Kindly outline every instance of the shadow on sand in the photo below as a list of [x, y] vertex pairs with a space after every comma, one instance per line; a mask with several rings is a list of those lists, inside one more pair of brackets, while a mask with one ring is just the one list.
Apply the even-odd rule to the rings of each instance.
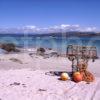
[[[50, 72], [46, 72], [45, 75], [54, 76], [61, 76], [62, 73], [68, 73], [69, 77], [72, 77], [72, 72], [62, 71], [48, 71]], [[61, 80], [59, 77], [58, 80]]]

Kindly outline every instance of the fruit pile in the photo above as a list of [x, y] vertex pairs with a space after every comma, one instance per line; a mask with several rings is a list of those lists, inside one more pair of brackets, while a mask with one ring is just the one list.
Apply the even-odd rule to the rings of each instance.
[[[79, 72], [74, 72], [72, 76], [73, 81], [78, 82], [82, 81], [82, 74]], [[61, 77], [61, 80], [65, 81], [71, 78], [69, 77], [68, 73], [62, 73], [60, 77]]]

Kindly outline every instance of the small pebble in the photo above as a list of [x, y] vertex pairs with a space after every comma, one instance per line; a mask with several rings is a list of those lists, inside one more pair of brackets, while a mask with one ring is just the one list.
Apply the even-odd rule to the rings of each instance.
[[20, 85], [20, 83], [16, 82], [12, 83], [14, 84], [10, 84], [10, 86], [13, 85]]
[[46, 91], [48, 90], [42, 89], [38, 89], [38, 91]]

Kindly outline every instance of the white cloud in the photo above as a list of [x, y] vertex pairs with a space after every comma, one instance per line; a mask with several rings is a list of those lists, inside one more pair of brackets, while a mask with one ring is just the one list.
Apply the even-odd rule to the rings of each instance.
[[97, 30], [97, 28], [95, 27], [83, 27], [85, 28], [81, 27], [80, 26], [80, 31], [85, 32], [83, 31], [88, 32], [96, 32]]
[[21, 32], [28, 33], [43, 33], [58, 32], [64, 32], [75, 31], [79, 31], [86, 32], [84, 31], [88, 32], [92, 32], [92, 31], [96, 32], [97, 28], [96, 30], [96, 27], [81, 27], [81, 26], [77, 24], [73, 25], [66, 24], [63, 24], [59, 25], [55, 25], [50, 27], [40, 28], [33, 25], [28, 25], [24, 27], [16, 28], [8, 28], [0, 29], [0, 33], [1, 31], [6, 32], [21, 33], [19, 32], [23, 33]]
[[33, 26], [29, 25], [24, 27], [25, 28], [32, 29], [36, 29], [36, 26]]
[[59, 26], [63, 29], [64, 28], [70, 27], [72, 25], [63, 24]]
[[87, 33], [87, 31], [91, 32], [92, 31], [96, 31], [96, 27], [81, 27], [81, 26], [77, 24], [73, 25], [65, 24], [60, 24], [62, 25], [57, 25], [59, 26], [55, 25], [50, 27], [45, 28], [47, 27], [43, 28], [39, 28], [35, 26], [31, 25], [25, 26], [23, 29], [25, 33], [25, 31], [28, 32], [43, 32], [41, 33], [46, 32], [48, 32], [46, 33], [51, 32], [62, 32], [75, 31], [83, 31], [81, 32], [86, 31]]
[[88, 27], [87, 26], [86, 31], [95, 31], [96, 29], [96, 27]]

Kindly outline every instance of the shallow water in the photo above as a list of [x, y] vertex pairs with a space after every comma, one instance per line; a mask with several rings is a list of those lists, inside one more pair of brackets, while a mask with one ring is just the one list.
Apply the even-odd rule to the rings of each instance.
[[67, 45], [70, 44], [80, 45], [91, 46], [96, 46], [97, 48], [98, 56], [100, 53], [100, 36], [90, 37], [92, 38], [88, 37], [76, 37], [78, 36], [74, 37], [76, 36], [72, 37], [60, 37], [56, 36], [58, 37], [46, 36], [43, 37], [39, 36], [34, 36], [30, 35], [30, 36], [22, 34], [24, 35], [21, 35], [16, 34], [14, 35], [9, 34], [3, 35], [5, 34], [1, 35], [0, 36], [0, 42], [15, 43], [17, 46], [26, 48], [27, 47], [40, 47], [51, 48], [58, 51], [59, 52], [65, 53], [66, 51]]

